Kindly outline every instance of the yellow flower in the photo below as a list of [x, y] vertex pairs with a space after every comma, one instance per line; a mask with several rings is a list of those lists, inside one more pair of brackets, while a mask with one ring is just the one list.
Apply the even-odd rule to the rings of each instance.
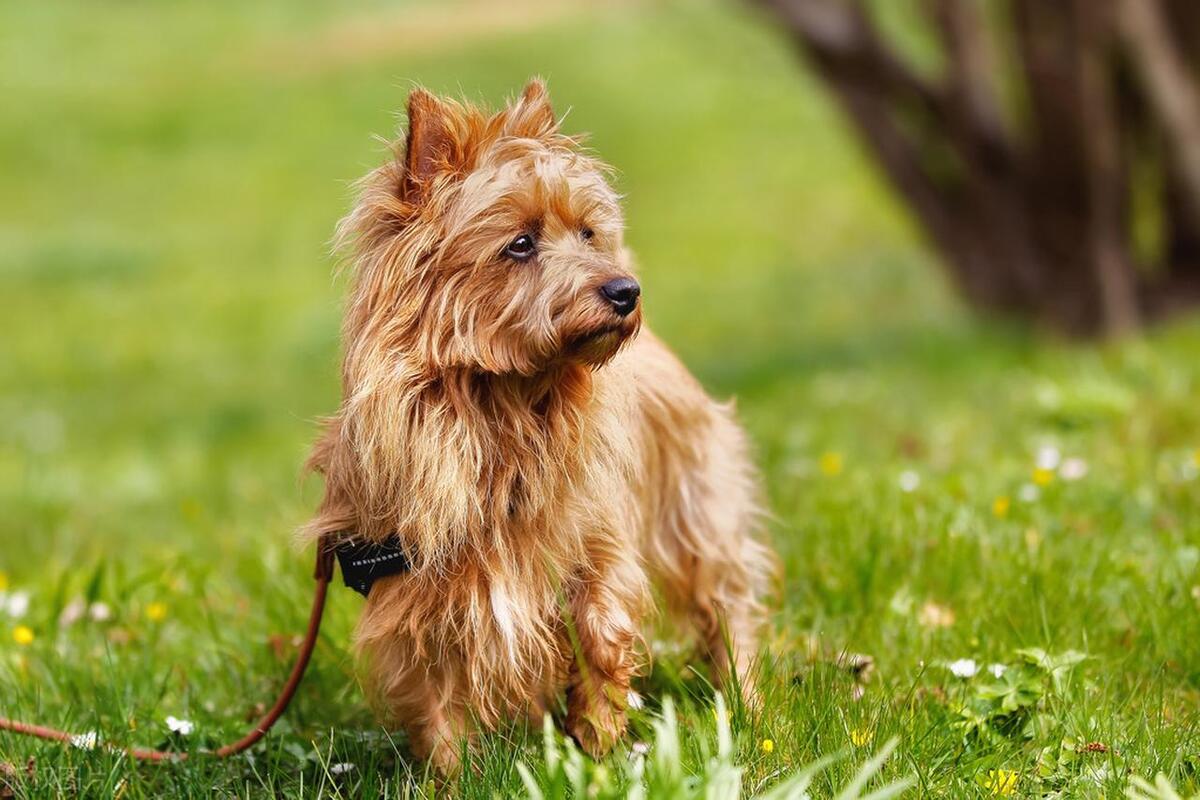
[[864, 747], [870, 743], [873, 739], [873, 730], [869, 729], [861, 729], [857, 728], [850, 731], [850, 740], [855, 747]]
[[1002, 518], [1007, 515], [1011, 505], [1011, 501], [1009, 497], [1005, 496], [999, 496], [993, 501], [992, 508], [993, 513], [997, 518]]
[[819, 459], [819, 467], [822, 473], [830, 477], [839, 475], [842, 471], [844, 466], [844, 460], [842, 454], [835, 452], [824, 452]]
[[155, 601], [149, 604], [146, 608], [146, 615], [149, 620], [153, 622], [160, 622], [164, 620], [167, 615], [167, 608], [164, 603]]
[[1024, 539], [1027, 549], [1032, 552], [1037, 550], [1041, 543], [1043, 538], [1039, 531], [1034, 528], [1028, 528], [1024, 534]]
[[13, 630], [12, 635], [13, 639], [18, 645], [25, 646], [31, 645], [35, 637], [32, 629], [24, 625], [18, 625]]
[[1196, 466], [1200, 467], [1200, 448], [1197, 448], [1193, 453], [1193, 461]]
[[0, 592], [4, 592], [8, 589], [10, 585], [8, 575], [4, 572], [0, 570]]
[[1054, 478], [1054, 471], [1046, 468], [1035, 468], [1032, 474], [1032, 479], [1035, 484], [1039, 486], [1045, 486], [1051, 483]]
[[990, 770], [984, 783], [984, 788], [989, 789], [993, 795], [1008, 796], [1013, 794], [1016, 788], [1018, 781], [1018, 775], [1017, 771], [1000, 769], [1001, 770]]
[[761, 748], [763, 752], [769, 754], [773, 752], [774, 748], [774, 744], [773, 740], [769, 738], [764, 738], [761, 743]]

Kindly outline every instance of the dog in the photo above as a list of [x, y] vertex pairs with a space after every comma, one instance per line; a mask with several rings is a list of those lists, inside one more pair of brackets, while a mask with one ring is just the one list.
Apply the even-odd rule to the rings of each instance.
[[564, 729], [594, 758], [606, 753], [624, 734], [631, 680], [647, 660], [644, 634], [659, 604], [696, 634], [719, 682], [754, 696], [752, 668], [775, 559], [761, 539], [760, 493], [745, 438], [729, 406], [714, 402], [670, 351], [642, 325], [640, 288], [623, 242], [623, 215], [606, 166], [560, 130], [543, 82], [536, 79], [497, 114], [415, 88], [407, 100], [407, 136], [394, 144], [391, 158], [360, 181], [357, 203], [339, 227], [337, 242], [353, 272], [343, 329], [342, 404], [324, 426], [308, 463], [325, 477], [324, 494], [307, 535], [352, 535], [370, 543], [398, 539], [409, 568], [372, 585], [355, 634], [369, 696], [385, 722], [406, 729], [414, 754], [453, 774], [474, 734], [515, 718], [565, 710]]

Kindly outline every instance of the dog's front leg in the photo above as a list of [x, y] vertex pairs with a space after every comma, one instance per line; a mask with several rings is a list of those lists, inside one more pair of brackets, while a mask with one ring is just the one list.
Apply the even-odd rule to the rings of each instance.
[[646, 597], [645, 577], [637, 563], [615, 563], [584, 580], [571, 600], [574, 657], [567, 690], [566, 730], [590, 756], [599, 757], [605, 754], [626, 731], [626, 712], [631, 680], [638, 664], [635, 648]]

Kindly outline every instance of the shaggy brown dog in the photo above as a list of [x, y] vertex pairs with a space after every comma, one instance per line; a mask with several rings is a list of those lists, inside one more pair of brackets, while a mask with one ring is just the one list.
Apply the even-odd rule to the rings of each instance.
[[566, 728], [590, 754], [603, 754], [623, 733], [630, 680], [645, 655], [640, 648], [655, 581], [667, 606], [698, 632], [719, 676], [729, 677], [729, 652], [746, 687], [772, 556], [756, 539], [756, 480], [730, 407], [713, 402], [663, 344], [640, 326], [639, 291], [622, 241], [622, 213], [603, 164], [581, 152], [578, 141], [560, 133], [543, 84], [534, 80], [515, 103], [495, 115], [414, 89], [408, 100], [408, 138], [392, 159], [363, 179], [358, 204], [341, 226], [340, 239], [353, 260], [353, 284], [344, 326], [343, 404], [315, 447], [311, 465], [325, 474], [326, 492], [309, 534], [348, 532], [376, 541], [398, 533], [412, 566], [407, 573], [380, 580], [371, 590], [356, 633], [377, 705], [391, 721], [407, 728], [415, 751], [446, 772], [457, 768], [460, 746], [475, 724], [489, 729], [511, 714], [542, 714], [566, 688]]

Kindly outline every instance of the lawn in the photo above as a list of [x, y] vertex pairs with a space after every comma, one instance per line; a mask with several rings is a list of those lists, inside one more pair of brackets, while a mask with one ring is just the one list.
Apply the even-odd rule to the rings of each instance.
[[[784, 563], [763, 659], [764, 710], [731, 710], [732, 751], [748, 795], [821, 756], [843, 753], [810, 790], [826, 797], [890, 738], [899, 740], [881, 779], [915, 778], [909, 796], [1121, 796], [1131, 775], [1167, 774], [1184, 795], [1200, 790], [1200, 323], [1186, 321], [1136, 339], [1094, 347], [1065, 343], [964, 312], [825, 96], [772, 31], [737, 5], [701, 2], [431, 2], [93, 3], [0, 4], [0, 312], [5, 322], [0, 383], [0, 714], [95, 732], [122, 743], [198, 749], [233, 737], [280, 686], [309, 605], [311, 558], [290, 537], [318, 500], [318, 480], [298, 477], [318, 417], [336, 407], [340, 280], [327, 241], [350, 199], [349, 182], [378, 162], [412, 83], [495, 103], [541, 73], [570, 131], [591, 131], [590, 145], [616, 166], [652, 325], [717, 396], [734, 396], [755, 444], [773, 514], [770, 536]], [[137, 767], [102, 749], [60, 748], [0, 734], [0, 763], [36, 759], [34, 778], [15, 782], [21, 796], [514, 796], [524, 791], [517, 764], [549, 782], [540, 730], [514, 729], [489, 737], [460, 783], [437, 785], [366, 712], [347, 645], [360, 597], [337, 588], [310, 674], [293, 708], [266, 744], [231, 762]], [[682, 767], [697, 772], [708, 758], [718, 722], [709, 685], [664, 635], [628, 742], [661, 746], [652, 733], [668, 696], [678, 711]], [[639, 756], [624, 747], [604, 768], [611, 778]], [[194, 724], [188, 737], [169, 732], [168, 715]]]

